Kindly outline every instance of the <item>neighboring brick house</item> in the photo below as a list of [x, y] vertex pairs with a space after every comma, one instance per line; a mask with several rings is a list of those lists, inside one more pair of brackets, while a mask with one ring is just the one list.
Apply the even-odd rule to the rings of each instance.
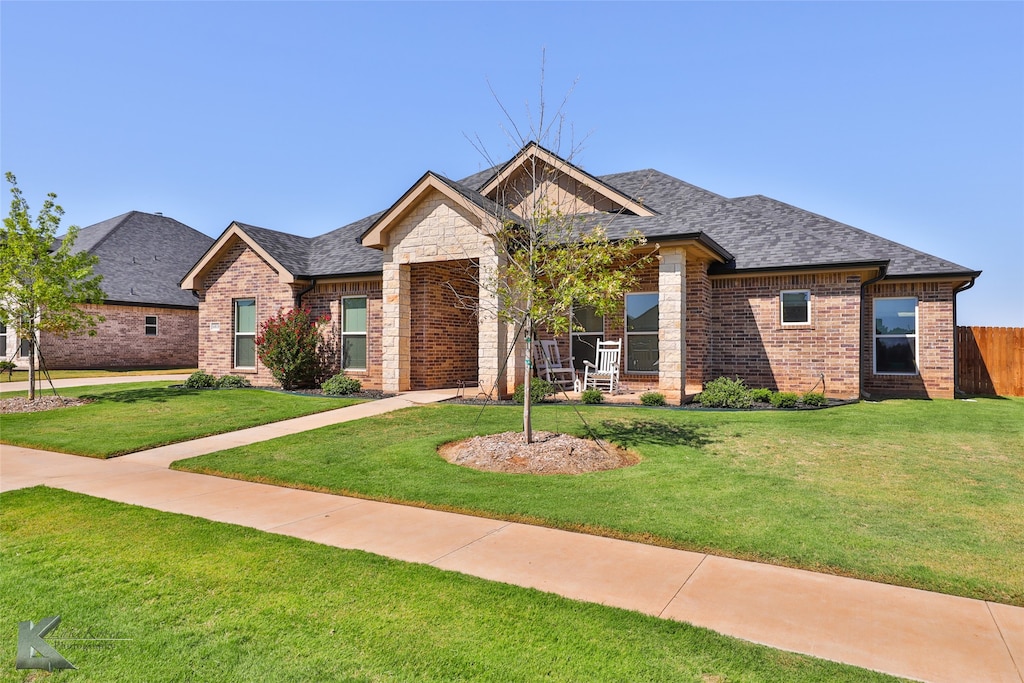
[[[492, 231], [539, 197], [562, 211], [605, 226], [612, 239], [639, 229], [658, 252], [618, 311], [601, 319], [588, 310], [575, 311], [578, 329], [560, 341], [563, 355], [571, 355], [579, 368], [599, 338], [623, 340], [622, 385], [635, 389], [656, 389], [677, 403], [717, 376], [742, 377], [748, 385], [797, 392], [823, 388], [829, 396], [892, 395], [952, 398], [955, 384], [955, 296], [981, 273], [763, 196], [728, 199], [650, 169], [595, 177], [532, 142], [505, 164], [455, 182], [429, 171], [388, 210], [312, 239], [233, 222], [181, 281], [199, 296], [200, 367], [215, 374], [246, 373], [259, 385], [274, 382], [255, 354], [254, 339], [261, 321], [297, 304], [331, 315], [330, 335], [338, 345], [337, 364], [368, 387], [390, 391], [461, 386], [507, 395], [524, 376], [525, 343], [496, 318], [493, 298], [475, 283], [487, 281], [499, 265]], [[456, 292], [480, 299], [475, 311], [458, 306]]]
[[[179, 281], [212, 244], [214, 239], [164, 215], [133, 211], [79, 230], [74, 246], [75, 251], [87, 251], [99, 258], [93, 272], [104, 276], [101, 285], [106, 297], [102, 304], [82, 307], [105, 317], [97, 326], [95, 336], [73, 335], [65, 338], [44, 332], [40, 334], [39, 346], [45, 367], [49, 369], [134, 368], [159, 367], [196, 367], [198, 362], [198, 301], [195, 295], [180, 288]], [[12, 357], [21, 364], [27, 364], [28, 345], [9, 340], [4, 327], [0, 347], [6, 358]]]

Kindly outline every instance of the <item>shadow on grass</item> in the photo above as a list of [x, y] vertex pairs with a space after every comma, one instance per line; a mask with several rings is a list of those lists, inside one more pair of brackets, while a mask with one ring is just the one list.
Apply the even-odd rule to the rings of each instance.
[[199, 394], [197, 390], [178, 388], [145, 388], [140, 389], [106, 392], [99, 394], [82, 394], [79, 398], [100, 402], [132, 403], [143, 402], [163, 403], [171, 399], [186, 396], [192, 396]]
[[710, 430], [707, 426], [676, 424], [650, 419], [617, 420], [610, 419], [602, 421], [598, 430], [600, 437], [626, 447], [645, 445], [674, 446], [687, 446], [695, 448], [702, 448], [714, 442], [710, 434]]

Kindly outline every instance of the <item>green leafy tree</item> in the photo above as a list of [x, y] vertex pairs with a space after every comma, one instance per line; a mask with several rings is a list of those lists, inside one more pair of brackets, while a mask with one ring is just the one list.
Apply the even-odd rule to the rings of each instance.
[[65, 337], [77, 333], [96, 334], [95, 327], [104, 318], [82, 308], [81, 304], [101, 304], [105, 295], [100, 286], [102, 277], [92, 272], [98, 258], [84, 251], [75, 253], [73, 248], [79, 228], [71, 225], [62, 239], [56, 237], [64, 211], [56, 202], [56, 194], [50, 192], [34, 220], [29, 207], [17, 185], [15, 175], [7, 171], [5, 175], [12, 197], [9, 214], [3, 219], [3, 230], [0, 236], [0, 310], [8, 327], [30, 344], [29, 399], [35, 400], [35, 360], [39, 332], [46, 332]]
[[308, 309], [300, 308], [278, 313], [261, 324], [260, 331], [255, 341], [259, 358], [284, 389], [315, 386], [323, 374], [323, 339], [320, 333], [320, 327], [329, 320], [329, 316], [314, 317]]

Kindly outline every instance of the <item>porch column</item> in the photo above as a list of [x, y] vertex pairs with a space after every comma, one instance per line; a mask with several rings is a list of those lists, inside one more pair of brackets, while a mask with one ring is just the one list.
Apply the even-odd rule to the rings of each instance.
[[487, 283], [493, 282], [499, 265], [499, 255], [493, 250], [487, 250], [480, 256], [478, 276], [480, 284], [479, 293], [478, 324], [478, 375], [480, 391], [496, 399], [507, 395], [506, 380], [508, 368], [502, 370], [508, 349], [507, 342], [506, 325], [501, 322], [497, 314], [499, 301], [495, 293], [488, 291]]
[[663, 393], [669, 403], [678, 404], [682, 401], [686, 384], [686, 353], [685, 344], [686, 322], [686, 254], [682, 247], [664, 247], [660, 251], [659, 280], [659, 392]]
[[411, 331], [410, 320], [410, 303], [411, 293], [409, 265], [387, 261], [383, 264], [382, 291], [382, 390], [389, 393], [409, 390], [411, 361], [410, 348]]

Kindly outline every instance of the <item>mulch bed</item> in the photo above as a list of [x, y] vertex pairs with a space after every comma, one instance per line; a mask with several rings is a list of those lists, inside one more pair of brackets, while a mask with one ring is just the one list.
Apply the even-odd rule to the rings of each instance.
[[578, 474], [608, 470], [631, 466], [639, 462], [640, 457], [608, 442], [583, 439], [565, 434], [537, 431], [534, 435], [534, 443], [527, 445], [522, 432], [510, 432], [476, 437], [443, 445], [438, 450], [439, 454], [450, 463], [484, 471], [529, 474]]

